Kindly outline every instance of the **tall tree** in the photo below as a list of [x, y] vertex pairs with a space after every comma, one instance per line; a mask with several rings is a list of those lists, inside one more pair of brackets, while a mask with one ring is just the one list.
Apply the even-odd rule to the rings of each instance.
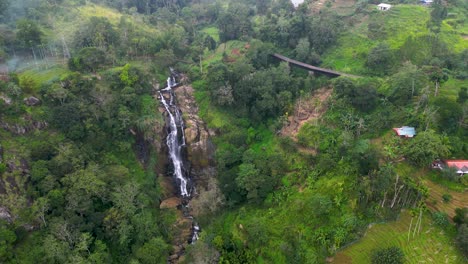
[[27, 48], [31, 48], [36, 46], [42, 43], [42, 36], [43, 34], [38, 25], [37, 22], [32, 21], [27, 19], [22, 19], [18, 21], [17, 22], [17, 38], [20, 42], [23, 47]]
[[444, 158], [448, 156], [450, 152], [442, 137], [437, 134], [432, 130], [427, 130], [429, 131], [420, 132], [415, 138], [408, 142], [404, 149], [404, 154], [410, 161], [416, 165], [423, 167], [428, 166], [437, 158]]

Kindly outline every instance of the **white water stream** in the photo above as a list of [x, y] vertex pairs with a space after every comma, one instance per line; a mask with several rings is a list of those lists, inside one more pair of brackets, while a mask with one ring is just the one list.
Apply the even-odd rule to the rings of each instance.
[[[180, 191], [181, 197], [188, 197], [189, 195], [187, 188], [187, 179], [184, 173], [184, 166], [181, 154], [181, 150], [184, 145], [185, 147], [185, 138], [183, 130], [184, 128], [183, 120], [181, 116], [179, 108], [174, 104], [174, 96], [172, 86], [176, 84], [170, 76], [167, 80], [167, 87], [162, 91], [168, 91], [170, 98], [169, 104], [166, 100], [162, 93], [160, 91], [160, 98], [169, 116], [169, 125], [170, 131], [167, 137], [166, 142], [169, 150], [169, 154], [174, 168], [174, 175], [179, 182]], [[181, 131], [182, 136], [179, 139], [179, 130], [179, 126]], [[171, 112], [171, 108], [174, 108], [173, 112]]]
[[[175, 95], [172, 87], [177, 85], [176, 81], [174, 77], [169, 77], [167, 80], [167, 87], [163, 89], [159, 92], [161, 102], [164, 106], [169, 117], [169, 133], [166, 139], [166, 143], [168, 147], [170, 158], [172, 162], [174, 171], [173, 174], [178, 181], [180, 193], [183, 199], [190, 199], [190, 192], [188, 189], [188, 177], [186, 168], [184, 166], [182, 151], [186, 144], [184, 131], [185, 127], [181, 112], [175, 101]], [[186, 216], [192, 219], [192, 236], [190, 242], [193, 243], [199, 238], [200, 226], [194, 221], [192, 216]], [[162, 92], [168, 93], [170, 97], [168, 103]], [[171, 68], [171, 74], [173, 71]]]

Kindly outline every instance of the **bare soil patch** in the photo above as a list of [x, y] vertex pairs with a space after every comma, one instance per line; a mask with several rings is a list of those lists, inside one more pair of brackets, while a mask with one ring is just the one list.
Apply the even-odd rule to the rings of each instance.
[[327, 100], [331, 95], [333, 90], [327, 86], [316, 91], [312, 94], [298, 100], [294, 108], [294, 113], [288, 117], [287, 123], [280, 132], [282, 136], [288, 136], [297, 141], [297, 134], [301, 127], [307, 122], [319, 119], [326, 111], [328, 107]]

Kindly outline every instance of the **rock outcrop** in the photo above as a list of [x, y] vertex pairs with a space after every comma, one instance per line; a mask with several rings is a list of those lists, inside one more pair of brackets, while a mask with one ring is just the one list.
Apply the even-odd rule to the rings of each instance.
[[23, 98], [25, 99], [23, 100], [26, 105], [31, 106], [35, 106], [40, 104], [42, 102], [39, 99], [33, 96], [31, 96], [27, 98]]
[[21, 123], [16, 123], [12, 124], [10, 123], [4, 122], [0, 120], [0, 127], [9, 132], [16, 135], [23, 135], [29, 132], [36, 130], [40, 130], [44, 129], [48, 127], [48, 123], [44, 121], [41, 121], [33, 120], [31, 116], [24, 116], [26, 117], [22, 117]]
[[197, 186], [202, 187], [207, 187], [209, 178], [214, 176], [212, 170], [214, 167], [214, 152], [215, 148], [209, 137], [214, 136], [212, 131], [208, 130], [205, 123], [198, 115], [199, 109], [193, 95], [193, 88], [187, 84], [176, 88], [175, 90], [180, 108], [183, 114], [185, 123], [185, 134], [187, 147], [188, 157], [191, 163], [191, 174], [195, 181]]
[[[216, 177], [216, 172], [214, 160], [214, 146], [209, 137], [215, 134], [208, 130], [204, 122], [198, 115], [199, 109], [193, 95], [193, 88], [188, 85], [183, 85], [173, 89], [176, 95], [177, 104], [182, 112], [185, 126], [184, 132], [186, 145], [186, 153], [190, 166], [188, 166], [191, 179], [196, 188], [193, 188], [190, 199], [174, 197], [178, 194], [178, 188], [176, 188], [174, 179], [169, 175], [164, 176], [165, 172], [159, 171], [158, 181], [161, 188], [162, 194], [160, 206], [161, 209], [171, 210], [178, 209], [176, 212], [177, 219], [173, 226], [173, 250], [169, 259], [169, 263], [178, 263], [182, 260], [186, 247], [191, 240], [192, 232], [194, 221], [192, 217], [200, 214], [193, 210], [199, 210], [200, 206], [192, 206], [192, 202], [196, 201], [199, 196], [208, 189], [209, 181]], [[160, 143], [160, 157], [158, 167], [165, 168], [169, 162], [167, 155], [167, 147], [164, 139], [166, 135], [163, 131]], [[161, 107], [159, 110], [163, 113], [164, 109]]]

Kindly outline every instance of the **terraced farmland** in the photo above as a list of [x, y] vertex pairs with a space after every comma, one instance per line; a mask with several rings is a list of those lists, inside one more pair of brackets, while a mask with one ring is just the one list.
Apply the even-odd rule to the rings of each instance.
[[[335, 258], [333, 263], [370, 263], [371, 252], [375, 249], [396, 246], [400, 247], [404, 251], [406, 263], [435, 263], [439, 264], [446, 263], [465, 263], [467, 261], [455, 247], [453, 240], [450, 235], [444, 235], [445, 231], [433, 224], [429, 214], [423, 216], [421, 232], [413, 238], [412, 235], [408, 241], [408, 229], [412, 218], [408, 212], [402, 212], [399, 219], [393, 222], [372, 225], [368, 230], [365, 236], [356, 243], [351, 245], [338, 253]], [[413, 224], [417, 220], [414, 219]]]
[[[468, 206], [468, 192], [458, 192], [452, 191], [447, 188], [440, 185], [436, 184], [429, 180], [424, 183], [429, 189], [429, 197], [426, 204], [431, 210], [436, 211], [441, 211], [447, 213], [452, 218], [455, 214], [455, 209], [464, 207]], [[449, 202], [444, 202], [442, 196], [445, 194], [450, 194], [452, 198]]]

